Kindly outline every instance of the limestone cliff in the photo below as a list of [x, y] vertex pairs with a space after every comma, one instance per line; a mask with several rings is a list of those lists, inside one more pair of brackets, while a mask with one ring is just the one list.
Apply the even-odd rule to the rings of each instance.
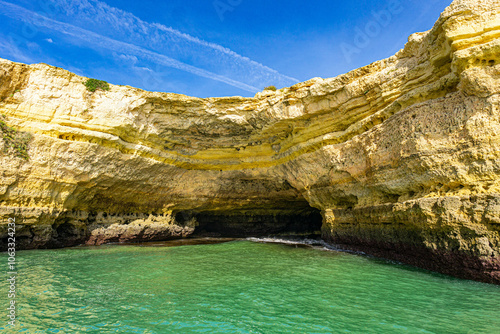
[[[48, 64], [26, 65], [0, 60], [0, 111], [4, 116], [0, 188], [1, 237], [5, 248], [7, 217], [16, 217], [19, 243], [24, 248], [67, 246], [84, 242], [94, 244], [109, 241], [156, 239], [184, 236], [198, 230], [208, 234], [255, 235], [287, 233], [310, 234], [321, 228], [323, 238], [347, 248], [361, 250], [462, 277], [500, 284], [500, 0], [456, 0], [445, 10], [432, 30], [410, 36], [405, 48], [392, 57], [328, 80], [317, 78], [275, 92], [265, 91], [252, 98], [233, 97], [200, 99], [174, 94], [148, 92], [130, 87], [111, 85], [110, 91], [89, 92], [81, 82], [86, 79]], [[28, 160], [4, 133], [8, 130], [31, 134], [27, 148]]]

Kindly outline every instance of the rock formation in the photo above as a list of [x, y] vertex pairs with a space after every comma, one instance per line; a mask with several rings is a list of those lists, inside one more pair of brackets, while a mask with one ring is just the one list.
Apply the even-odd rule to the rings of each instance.
[[[431, 31], [411, 35], [405, 48], [392, 57], [328, 80], [317, 78], [287, 88], [259, 93], [253, 98], [232, 97], [199, 99], [175, 94], [149, 92], [129, 87], [111, 85], [110, 91], [89, 92], [81, 82], [86, 79], [48, 64], [26, 65], [0, 60], [0, 113], [4, 114], [0, 180], [0, 210], [2, 247], [6, 248], [7, 217], [16, 217], [18, 247], [26, 248], [67, 246], [85, 242], [93, 244], [109, 241], [161, 239], [185, 236], [198, 230], [210, 235], [314, 234], [320, 227], [323, 238], [346, 248], [368, 252], [452, 275], [500, 284], [500, 0], [456, 0], [446, 9]], [[30, 134], [26, 160], [6, 134], [9, 130]]]

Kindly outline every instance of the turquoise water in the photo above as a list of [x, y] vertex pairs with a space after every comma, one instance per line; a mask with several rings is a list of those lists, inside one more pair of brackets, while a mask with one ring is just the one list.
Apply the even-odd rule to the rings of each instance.
[[[18, 324], [15, 330], [5, 328], [6, 315], [3, 305], [1, 327], [5, 332], [48, 333], [405, 333], [500, 333], [500, 287], [492, 285], [457, 279], [386, 261], [353, 254], [310, 248], [293, 247], [280, 244], [258, 243], [244, 240], [218, 244], [171, 247], [116, 246], [27, 251], [18, 252], [19, 272], [17, 287]], [[1, 304], [6, 306], [6, 281], [0, 282]]]

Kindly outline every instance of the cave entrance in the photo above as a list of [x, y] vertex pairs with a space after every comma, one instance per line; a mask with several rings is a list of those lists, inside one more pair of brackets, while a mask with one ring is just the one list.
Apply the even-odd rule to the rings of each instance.
[[304, 238], [320, 238], [321, 234], [322, 218], [320, 210], [313, 208], [293, 213], [288, 212], [284, 213], [264, 214], [258, 210], [255, 212], [224, 211], [226, 212], [181, 212], [176, 215], [176, 220], [181, 223], [193, 218], [197, 221], [193, 237], [231, 237], [235, 238], [256, 237]]

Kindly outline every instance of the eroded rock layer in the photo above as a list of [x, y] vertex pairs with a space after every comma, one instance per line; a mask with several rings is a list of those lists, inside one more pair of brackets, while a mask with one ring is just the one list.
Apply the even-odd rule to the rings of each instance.
[[[111, 85], [110, 91], [89, 92], [81, 82], [86, 79], [48, 64], [26, 65], [0, 60], [0, 103], [2, 138], [0, 205], [2, 248], [7, 246], [7, 217], [16, 217], [20, 248], [58, 247], [78, 244], [166, 239], [187, 236], [198, 231], [211, 235], [315, 235], [322, 213], [322, 238], [352, 249], [361, 250], [465, 278], [500, 284], [500, 0], [456, 0], [445, 10], [431, 31], [410, 36], [405, 48], [392, 57], [328, 80], [317, 78], [275, 92], [265, 91], [252, 98], [233, 97], [200, 99], [175, 94], [147, 92], [130, 87]], [[26, 152], [21, 145], [29, 139]]]

